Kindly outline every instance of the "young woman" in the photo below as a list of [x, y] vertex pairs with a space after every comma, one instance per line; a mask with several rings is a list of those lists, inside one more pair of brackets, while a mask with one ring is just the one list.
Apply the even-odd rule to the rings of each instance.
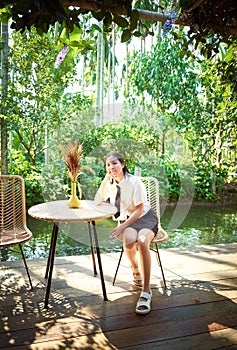
[[[119, 208], [117, 215], [115, 214], [114, 219], [118, 221], [118, 226], [111, 231], [110, 235], [123, 241], [124, 250], [130, 262], [133, 273], [133, 281], [135, 285], [142, 287], [142, 291], [136, 306], [135, 310], [137, 314], [146, 314], [150, 312], [151, 308], [151, 304], [152, 292], [150, 286], [151, 259], [149, 246], [152, 240], [157, 233], [158, 229], [158, 220], [157, 216], [151, 207], [147, 199], [145, 186], [139, 178], [130, 174], [125, 164], [123, 157], [118, 152], [110, 152], [105, 159], [105, 163], [106, 175], [101, 184], [95, 196], [95, 203], [98, 205], [109, 198], [111, 203]], [[136, 245], [138, 246], [142, 276], [139, 270], [136, 249]], [[120, 194], [120, 203], [118, 207], [117, 198], [118, 190]]]

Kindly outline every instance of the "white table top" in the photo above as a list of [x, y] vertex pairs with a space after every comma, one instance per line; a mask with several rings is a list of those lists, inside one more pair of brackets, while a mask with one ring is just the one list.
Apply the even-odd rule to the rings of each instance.
[[99, 220], [111, 217], [117, 212], [117, 208], [113, 206], [108, 203], [103, 203], [100, 205], [95, 205], [94, 201], [90, 200], [81, 200], [81, 204], [80, 208], [70, 208], [67, 204], [68, 200], [56, 200], [58, 201], [47, 202], [43, 203], [33, 206], [28, 210], [28, 214], [33, 217], [37, 219], [48, 221], [59, 222], [78, 222], [83, 221], [87, 222]]

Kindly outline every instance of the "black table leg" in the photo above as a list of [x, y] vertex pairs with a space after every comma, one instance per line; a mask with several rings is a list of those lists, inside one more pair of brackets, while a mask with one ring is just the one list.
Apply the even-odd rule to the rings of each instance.
[[49, 278], [48, 277], [48, 274], [49, 268], [52, 258], [52, 249], [54, 242], [54, 234], [55, 226], [53, 226], [53, 230], [51, 236], [50, 248], [48, 257], [46, 269], [45, 274], [45, 279]]
[[92, 237], [91, 226], [89, 221], [88, 224], [88, 228], [89, 234], [90, 244], [92, 257], [93, 265], [94, 272], [94, 276], [97, 276], [97, 272], [95, 258], [94, 246]]
[[102, 288], [103, 293], [104, 301], [106, 301], [108, 300], [106, 290], [104, 279], [103, 271], [102, 266], [100, 252], [99, 244], [98, 239], [96, 228], [95, 221], [92, 221], [92, 224], [94, 237], [96, 248], [96, 250], [98, 262], [100, 272], [100, 276]]
[[53, 271], [54, 261], [56, 246], [58, 234], [58, 223], [54, 223], [51, 242], [49, 255], [47, 265], [45, 277], [47, 278], [46, 292], [45, 297], [45, 303], [44, 307], [47, 308], [48, 308], [48, 304], [51, 286], [52, 277]]

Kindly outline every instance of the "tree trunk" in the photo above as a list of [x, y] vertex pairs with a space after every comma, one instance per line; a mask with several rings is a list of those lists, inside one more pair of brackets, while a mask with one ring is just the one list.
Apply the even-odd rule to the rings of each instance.
[[[101, 104], [100, 106], [101, 100], [101, 58], [101, 47], [102, 35], [98, 30], [97, 47], [97, 64], [96, 83], [96, 109], [95, 122], [96, 126], [100, 126], [101, 108]], [[100, 27], [102, 27], [101, 23], [100, 22]]]
[[126, 42], [126, 93], [128, 97], [129, 93], [129, 73], [128, 71], [129, 67], [129, 49], [128, 42]]
[[105, 42], [102, 34], [101, 43], [101, 59], [100, 61], [101, 65], [101, 69], [100, 74], [101, 72], [100, 79], [101, 80], [100, 87], [101, 91], [100, 92], [100, 106], [101, 112], [100, 125], [103, 125], [104, 121], [104, 73], [105, 63], [104, 65], [105, 59]]
[[[62, 0], [63, 5], [68, 6], [73, 6], [78, 7], [89, 10], [96, 11], [101, 10], [101, 4], [96, 1], [76, 0]], [[169, 20], [169, 14], [164, 14], [151, 11], [149, 11], [141, 9], [136, 9], [139, 15], [139, 18], [147, 20], [165, 22], [168, 18]], [[128, 10], [125, 8], [115, 8], [114, 11], [115, 13], [126, 16], [128, 15]], [[186, 24], [182, 21], [180, 20], [176, 20], [177, 25], [178, 24], [189, 25], [188, 23]]]
[[[2, 93], [1, 98], [1, 102], [2, 106], [0, 111], [3, 116], [5, 116], [6, 110], [6, 102], [8, 87], [8, 23], [6, 24], [1, 23], [2, 44], [1, 59], [1, 76], [2, 78], [1, 83]], [[3, 118], [1, 118], [1, 174], [7, 174], [8, 172], [8, 149], [7, 151], [8, 145], [8, 140], [7, 119]]]
[[114, 24], [112, 31], [112, 103], [113, 109], [112, 111], [113, 115], [113, 119], [115, 115], [115, 26]]
[[111, 71], [111, 40], [109, 40], [108, 47], [108, 62], [107, 66], [108, 74], [108, 84], [107, 101], [107, 122], [109, 121], [110, 115], [110, 100], [111, 102], [110, 95], [110, 89], [112, 80]]

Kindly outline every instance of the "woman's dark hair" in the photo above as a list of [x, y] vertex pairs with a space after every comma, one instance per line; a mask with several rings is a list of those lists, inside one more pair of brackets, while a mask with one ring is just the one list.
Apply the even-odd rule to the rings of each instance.
[[109, 157], [112, 156], [118, 159], [121, 164], [124, 164], [123, 171], [124, 174], [129, 173], [129, 171], [126, 165], [123, 157], [120, 153], [116, 152], [111, 152], [107, 154], [104, 160], [104, 166], [106, 166], [106, 162]]

